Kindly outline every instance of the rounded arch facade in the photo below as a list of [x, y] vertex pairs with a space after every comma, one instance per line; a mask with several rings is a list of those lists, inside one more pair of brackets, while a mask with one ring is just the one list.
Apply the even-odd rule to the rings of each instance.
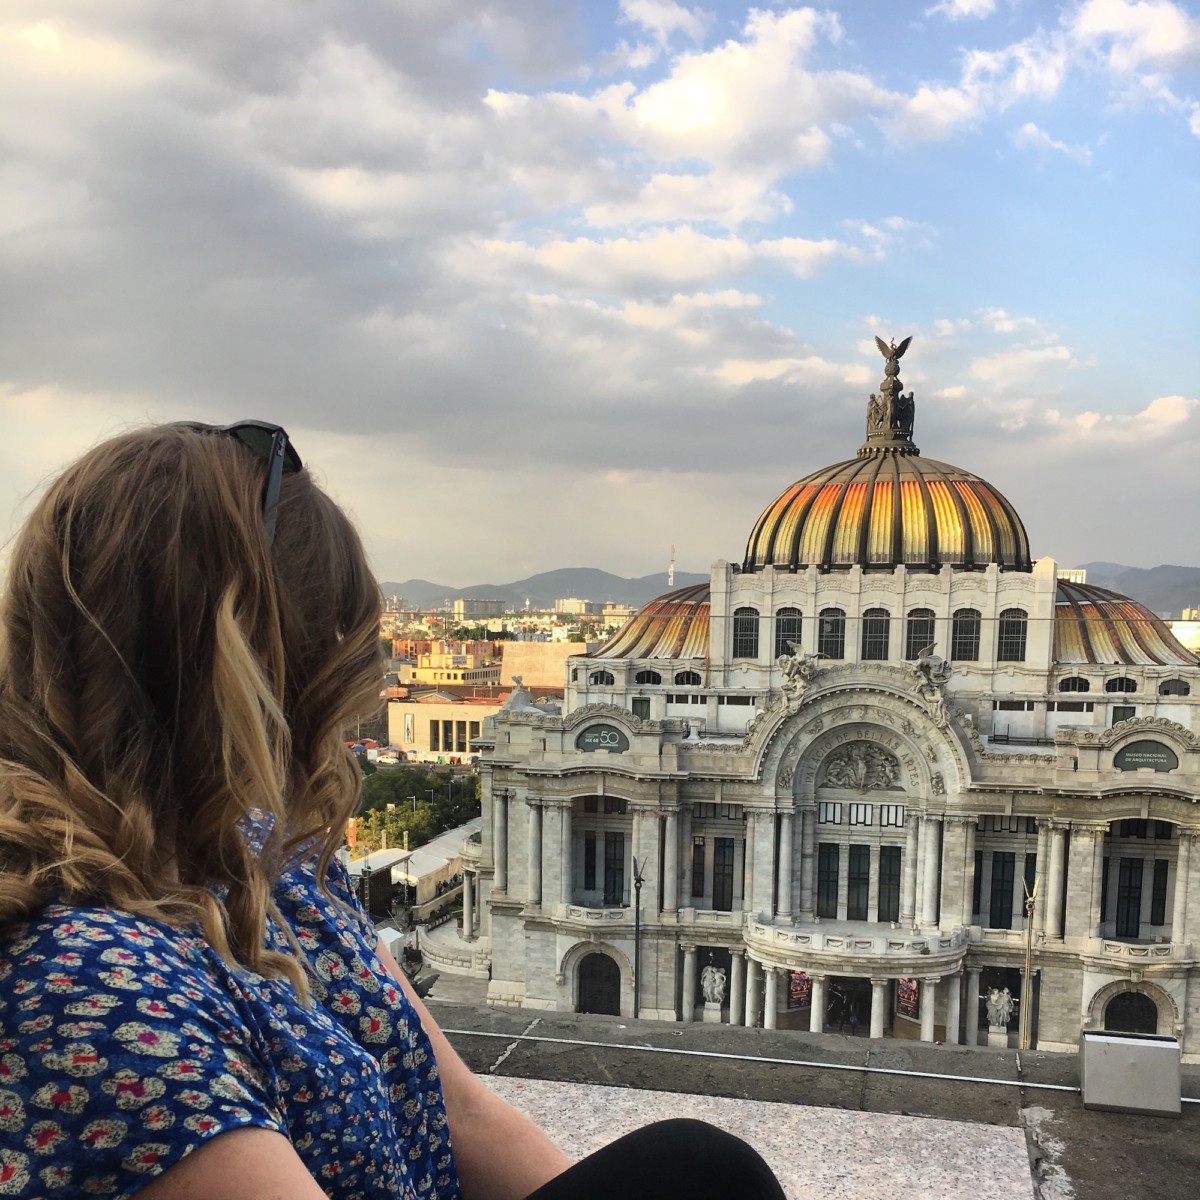
[[580, 992], [580, 970], [585, 960], [594, 955], [603, 955], [614, 963], [619, 973], [619, 1015], [631, 1015], [633, 1004], [632, 979], [633, 974], [632, 965], [627, 955], [609, 942], [587, 940], [576, 943], [565, 952], [560, 963], [558, 974], [560, 1010], [579, 1012]]
[[1123, 979], [1109, 983], [1095, 992], [1088, 1007], [1086, 1028], [1095, 1031], [1105, 1030], [1105, 1014], [1110, 1002], [1119, 996], [1132, 992], [1145, 995], [1157, 1008], [1157, 1034], [1167, 1036], [1179, 1036], [1182, 1032], [1178, 1004], [1169, 991], [1155, 983], [1148, 980]]

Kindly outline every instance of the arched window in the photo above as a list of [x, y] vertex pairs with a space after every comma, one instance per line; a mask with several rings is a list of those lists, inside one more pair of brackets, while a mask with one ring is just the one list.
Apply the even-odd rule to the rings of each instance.
[[1026, 642], [1028, 619], [1026, 612], [1019, 609], [1006, 609], [999, 614], [997, 648], [997, 662], [1024, 662], [1026, 655]]
[[887, 660], [889, 653], [890, 614], [886, 610], [879, 608], [872, 608], [865, 611], [862, 618], [861, 656], [862, 660]]
[[701, 686], [702, 679], [699, 673], [692, 671], [677, 672], [674, 678], [674, 684], [681, 686]]
[[1179, 678], [1172, 678], [1162, 681], [1159, 685], [1158, 694], [1166, 696], [1188, 696], [1190, 693], [1190, 685], [1185, 681]]
[[613, 686], [616, 682], [613, 674], [606, 670], [600, 670], [592, 673], [589, 678], [589, 684], [596, 686]]
[[905, 658], [909, 661], [915, 661], [920, 652], [935, 643], [935, 613], [928, 609], [914, 609], [908, 613], [906, 621], [905, 642]]
[[1136, 681], [1126, 676], [1120, 676], [1109, 679], [1105, 683], [1105, 691], [1109, 693], [1122, 693], [1126, 694], [1135, 692], [1137, 689], [1137, 685]]
[[1145, 1034], [1156, 1034], [1158, 1026], [1158, 1011], [1154, 1001], [1143, 993], [1128, 991], [1114, 996], [1105, 1007], [1104, 1018], [1104, 1030]]
[[951, 647], [951, 660], [956, 661], [978, 661], [979, 654], [981, 615], [977, 609], [959, 609], [954, 612], [952, 620]]
[[800, 610], [791, 607], [780, 609], [775, 616], [775, 648], [774, 653], [775, 657], [790, 656], [793, 652], [789, 643], [793, 642], [800, 646], [802, 627], [802, 615]]
[[738, 608], [733, 615], [733, 638], [732, 657], [737, 658], [758, 658], [759, 612], [752, 608]]
[[1060, 680], [1058, 684], [1058, 692], [1069, 692], [1084, 693], [1090, 691], [1090, 683], [1087, 679], [1077, 676], [1071, 676]]
[[635, 683], [646, 685], [658, 685], [662, 683], [662, 677], [657, 671], [649, 670], [641, 670], [635, 676]]
[[822, 609], [819, 616], [817, 652], [830, 659], [843, 659], [845, 643], [845, 614], [843, 610], [835, 608]]

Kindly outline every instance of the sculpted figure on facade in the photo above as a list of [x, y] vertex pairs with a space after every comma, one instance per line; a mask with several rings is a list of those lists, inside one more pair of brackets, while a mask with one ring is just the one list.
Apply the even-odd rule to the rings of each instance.
[[934, 652], [936, 644], [931, 644], [920, 651], [915, 661], [908, 664], [914, 678], [914, 688], [937, 726], [943, 729], [947, 723], [946, 705], [943, 690], [953, 672], [952, 665]]
[[1012, 1017], [1015, 1006], [1014, 1000], [1008, 988], [1001, 989], [993, 987], [986, 995], [986, 1007], [989, 1024], [995, 1027], [1002, 1027], [1007, 1026]]
[[804, 653], [797, 642], [789, 641], [788, 645], [793, 653], [779, 655], [775, 664], [784, 676], [783, 689], [793, 700], [801, 697], [817, 672], [817, 659], [822, 656]]
[[706, 1003], [723, 1003], [726, 991], [726, 972], [724, 968], [718, 968], [710, 961], [703, 969], [701, 973], [701, 986], [704, 999]]
[[896, 787], [899, 774], [899, 765], [895, 757], [879, 747], [867, 742], [858, 742], [842, 747], [828, 758], [825, 764], [824, 782], [827, 786], [857, 789], [860, 793], [873, 789], [892, 789]]

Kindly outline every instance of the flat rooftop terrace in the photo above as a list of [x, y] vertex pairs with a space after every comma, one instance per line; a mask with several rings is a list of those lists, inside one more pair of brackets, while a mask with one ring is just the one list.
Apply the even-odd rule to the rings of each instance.
[[961, 1200], [1128, 1200], [1135, 1197], [1193, 1197], [1200, 1174], [1200, 1069], [1184, 1067], [1184, 1110], [1180, 1119], [1084, 1111], [1078, 1093], [1077, 1062], [1073, 1055], [935, 1046], [900, 1040], [629, 1020], [612, 1017], [491, 1009], [484, 1004], [485, 981], [442, 975], [429, 998], [431, 1010], [467, 1063], [501, 1094], [531, 1115], [571, 1155], [582, 1156], [633, 1128], [665, 1117], [694, 1116], [725, 1128], [752, 1143], [772, 1166], [791, 1200], [869, 1198], [895, 1195]]

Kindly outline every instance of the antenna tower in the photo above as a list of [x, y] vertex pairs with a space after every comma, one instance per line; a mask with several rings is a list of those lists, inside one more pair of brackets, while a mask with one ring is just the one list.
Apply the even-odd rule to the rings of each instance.
[[675, 564], [675, 546], [672, 544], [670, 548], [670, 559], [667, 580], [667, 586], [669, 590], [674, 587]]

